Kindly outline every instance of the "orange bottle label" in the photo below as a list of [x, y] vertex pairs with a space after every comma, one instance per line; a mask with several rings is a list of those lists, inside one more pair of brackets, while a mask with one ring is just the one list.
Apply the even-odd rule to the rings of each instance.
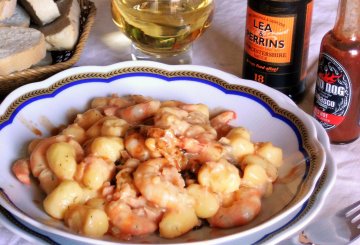
[[310, 34], [312, 17], [313, 5], [313, 1], [312, 1], [307, 4], [306, 15], [305, 25], [304, 38], [304, 45], [303, 52], [302, 56], [303, 56], [301, 68], [301, 75], [300, 80], [304, 80], [307, 74], [307, 67], [308, 53], [310, 38]]
[[247, 13], [247, 17], [245, 43], [245, 51], [252, 57], [265, 62], [274, 63], [290, 63], [291, 59], [293, 42], [293, 37], [295, 20], [295, 16], [291, 15], [284, 17], [267, 16], [254, 11], [248, 6]]

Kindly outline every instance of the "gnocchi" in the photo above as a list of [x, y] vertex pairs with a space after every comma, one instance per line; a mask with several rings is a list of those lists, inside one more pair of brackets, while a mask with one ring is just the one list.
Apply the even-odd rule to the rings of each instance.
[[48, 194], [43, 203], [44, 209], [48, 214], [57, 219], [63, 219], [66, 212], [71, 205], [79, 203], [82, 199], [82, 194], [83, 194], [81, 186], [75, 181], [68, 180], [64, 180], [49, 194]]
[[84, 172], [82, 178], [82, 183], [87, 187], [94, 190], [98, 190], [103, 184], [105, 181], [110, 179], [114, 170], [114, 166], [109, 163], [103, 159], [98, 157], [93, 157], [89, 159], [86, 159]]
[[210, 191], [207, 187], [199, 185], [200, 184], [192, 184], [187, 187], [188, 193], [195, 199], [195, 203], [194, 207], [196, 214], [199, 218], [208, 218], [214, 216], [218, 210], [220, 206], [220, 201], [216, 194]]
[[63, 142], [53, 143], [46, 151], [46, 156], [49, 167], [54, 173], [58, 177], [61, 179], [73, 179], [76, 169], [77, 164], [76, 161], [76, 155], [75, 150], [69, 143]]
[[242, 128], [233, 128], [226, 136], [227, 141], [228, 139], [228, 143], [231, 147], [231, 152], [233, 156], [237, 161], [241, 161], [241, 160], [245, 155], [254, 153], [255, 149], [255, 145], [250, 141], [250, 134], [246, 129]]
[[114, 162], [120, 158], [120, 153], [124, 148], [123, 138], [113, 137], [109, 137], [101, 136], [103, 137], [99, 137], [95, 138], [91, 144], [90, 149], [90, 153], [96, 156], [98, 156], [107, 159]]
[[160, 101], [147, 97], [136, 95], [131, 95], [120, 97], [113, 95], [109, 97], [94, 98], [88, 111], [78, 114], [74, 120], [57, 135], [32, 141], [28, 148], [29, 158], [17, 160], [14, 164], [12, 170], [17, 178], [25, 184], [31, 183], [30, 173], [37, 179], [41, 188], [46, 194], [43, 204], [44, 211], [50, 216], [63, 221], [72, 230], [88, 237], [101, 237], [106, 234], [122, 239], [130, 240], [132, 236], [146, 235], [158, 231], [161, 237], [170, 239], [178, 237], [207, 222], [213, 227], [226, 228], [247, 224], [256, 218], [261, 209], [261, 198], [271, 194], [274, 182], [278, 176], [278, 169], [283, 163], [283, 150], [269, 142], [252, 142], [250, 131], [243, 127], [232, 127], [229, 122], [237, 117], [234, 111], [226, 111], [214, 116], [206, 104], [189, 104], [179, 101]]
[[109, 225], [108, 217], [104, 210], [90, 207], [86, 205], [77, 205], [70, 207], [66, 214], [64, 218], [65, 223], [73, 230], [81, 234], [92, 237], [100, 237], [104, 235], [108, 231]]
[[278, 172], [277, 168], [266, 159], [261, 156], [257, 154], [249, 154], [242, 159], [240, 165], [244, 172], [243, 177], [243, 181], [244, 185], [252, 187], [257, 188], [266, 196], [269, 196], [272, 192], [272, 183], [276, 180], [278, 176]]
[[228, 193], [233, 192], [240, 187], [241, 180], [240, 176], [239, 171], [235, 166], [224, 159], [217, 162], [206, 162], [200, 169], [198, 175], [198, 179], [199, 183], [203, 186], [209, 187], [213, 192], [223, 192]]
[[160, 236], [167, 238], [174, 238], [179, 236], [187, 232], [197, 225], [198, 223], [198, 219], [194, 209], [190, 208], [185, 208], [181, 209], [175, 210], [170, 210], [164, 214], [163, 218], [162, 219], [159, 224], [159, 228]]
[[283, 157], [281, 148], [275, 146], [270, 142], [266, 142], [264, 143], [260, 143], [257, 145], [256, 154], [259, 154], [257, 155], [261, 156], [267, 160], [277, 168], [278, 168], [282, 165], [283, 161]]

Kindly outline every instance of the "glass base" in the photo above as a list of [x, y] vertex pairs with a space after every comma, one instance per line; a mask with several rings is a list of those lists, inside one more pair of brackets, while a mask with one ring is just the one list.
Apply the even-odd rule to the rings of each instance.
[[183, 64], [191, 64], [192, 60], [192, 48], [191, 46], [186, 50], [184, 52], [172, 54], [165, 53], [163, 54], [152, 54], [144, 52], [133, 44], [131, 46], [131, 55], [133, 60], [139, 60], [154, 61], [162, 63], [174, 65]]

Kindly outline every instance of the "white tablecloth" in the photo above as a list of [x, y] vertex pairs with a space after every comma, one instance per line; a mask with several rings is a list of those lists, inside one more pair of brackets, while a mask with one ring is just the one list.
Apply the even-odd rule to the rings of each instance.
[[[360, 173], [360, 139], [355, 142], [347, 145], [331, 145], [331, 151], [336, 163], [338, 170], [337, 180], [327, 199], [323, 208], [313, 221], [304, 229], [306, 234], [318, 245], [335, 245], [347, 244], [349, 239], [356, 234], [351, 232], [346, 226], [341, 216], [344, 208], [360, 199], [360, 187], [358, 183], [358, 177]], [[193, 46], [193, 64], [207, 66], [219, 69], [241, 77], [246, 5], [246, 0], [216, 0], [216, 10], [212, 26], [207, 31]], [[130, 41], [120, 34], [111, 19], [110, 6], [110, 0], [94, 0], [98, 10], [96, 20], [84, 51], [77, 66], [90, 65], [107, 65], [131, 59], [130, 54]], [[314, 83], [321, 40], [325, 33], [333, 27], [335, 20], [338, 0], [315, 0], [312, 24], [308, 65], [307, 96], [299, 106], [311, 115], [314, 92]], [[30, 244], [28, 242], [4, 228], [0, 225], [0, 245]], [[295, 238], [282, 242], [287, 245]]]

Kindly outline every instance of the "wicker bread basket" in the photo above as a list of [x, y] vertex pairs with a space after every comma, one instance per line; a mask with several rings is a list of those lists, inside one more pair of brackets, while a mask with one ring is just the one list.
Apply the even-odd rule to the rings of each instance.
[[21, 71], [15, 72], [5, 76], [0, 76], [0, 97], [5, 96], [13, 90], [25, 84], [42, 80], [49, 77], [54, 74], [58, 72], [68, 68], [75, 64], [79, 59], [88, 37], [92, 26], [95, 19], [96, 9], [94, 3], [88, 0], [78, 0], [80, 5], [81, 12], [80, 17], [80, 26], [78, 43], [74, 49], [70, 51], [55, 51], [51, 52], [52, 57], [53, 61], [52, 65], [34, 67]]

